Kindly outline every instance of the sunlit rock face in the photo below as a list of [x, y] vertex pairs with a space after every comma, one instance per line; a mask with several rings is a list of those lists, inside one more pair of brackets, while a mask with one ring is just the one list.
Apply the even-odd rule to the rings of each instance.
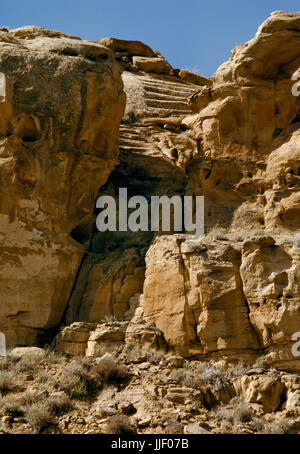
[[189, 162], [185, 193], [205, 196], [205, 221], [207, 237], [188, 245], [183, 238], [157, 238], [147, 252], [144, 291], [144, 315], [148, 321], [152, 321], [161, 329], [170, 345], [187, 356], [232, 355], [246, 358], [250, 352], [265, 353], [270, 364], [283, 369], [299, 370], [300, 362], [292, 353], [292, 335], [300, 329], [299, 261], [300, 241], [300, 142], [299, 138], [300, 116], [300, 97], [293, 93], [294, 73], [300, 66], [300, 13], [274, 13], [260, 28], [252, 40], [235, 48], [230, 59], [219, 68], [213, 78], [213, 83], [204, 85], [190, 98], [189, 105], [193, 113], [181, 122], [193, 131], [200, 155]]
[[25, 27], [9, 32], [0, 30], [0, 249], [1, 253], [0, 266], [0, 330], [6, 333], [8, 344], [32, 344], [43, 331], [57, 325], [63, 315], [83, 253], [83, 247], [71, 238], [70, 234], [75, 227], [90, 216], [99, 187], [103, 184], [118, 161], [118, 129], [125, 105], [121, 69], [109, 49], [95, 43], [83, 41], [78, 38], [38, 27]]
[[[10, 32], [1, 31], [0, 88], [1, 174], [1, 309], [0, 328], [12, 343], [33, 344], [46, 332], [64, 325], [58, 345], [69, 354], [98, 354], [105, 336], [97, 331], [104, 323], [117, 323], [108, 336], [118, 334], [121, 348], [128, 337], [141, 344], [156, 335], [163, 340], [164, 346], [186, 357], [219, 358], [252, 361], [262, 354], [271, 366], [291, 371], [300, 370], [299, 360], [292, 352], [294, 333], [300, 331], [300, 292], [299, 287], [300, 235], [300, 96], [295, 96], [293, 76], [300, 66], [300, 14], [275, 12], [263, 23], [252, 40], [235, 48], [230, 59], [209, 79], [171, 67], [161, 54], [142, 43], [106, 38], [94, 43], [36, 27], [28, 27]], [[120, 186], [128, 188], [128, 196], [143, 195], [149, 203], [151, 196], [205, 196], [205, 237], [188, 240], [188, 233], [164, 232], [98, 232], [95, 226], [97, 210], [93, 211], [95, 198], [106, 194], [117, 198]]]

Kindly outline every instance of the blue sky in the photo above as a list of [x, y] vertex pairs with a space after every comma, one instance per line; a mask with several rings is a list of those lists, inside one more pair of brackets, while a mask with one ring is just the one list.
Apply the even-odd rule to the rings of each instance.
[[109, 0], [12, 0], [8, 1], [2, 0], [0, 8], [1, 25], [14, 28], [26, 25], [39, 25], [79, 36], [84, 39], [96, 40], [107, 37], [142, 41], [161, 52], [173, 67], [187, 69], [198, 72], [205, 76], [211, 76], [221, 64], [230, 57], [230, 51], [236, 44], [245, 42], [253, 37], [259, 25], [275, 10], [288, 11], [300, 11], [300, 0], [213, 0]]

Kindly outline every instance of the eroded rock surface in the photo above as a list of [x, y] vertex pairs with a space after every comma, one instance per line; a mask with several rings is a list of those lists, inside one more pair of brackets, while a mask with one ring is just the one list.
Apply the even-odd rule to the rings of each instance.
[[[48, 30], [29, 27], [1, 34], [4, 56], [6, 47], [17, 53], [13, 69], [28, 55], [31, 73], [37, 68], [43, 74], [45, 57], [56, 83], [51, 100], [47, 94], [50, 89], [45, 82], [43, 94], [28, 105], [30, 79], [26, 72], [15, 88], [4, 70], [10, 56], [3, 58], [3, 76], [0, 80], [3, 141], [2, 182], [10, 196], [3, 198], [5, 245], [17, 246], [27, 235], [26, 246], [32, 255], [35, 248], [51, 257], [48, 261], [20, 262], [21, 252], [6, 251], [4, 274], [20, 268], [21, 276], [4, 287], [5, 308], [13, 308], [3, 314], [4, 326], [19, 326], [20, 343], [34, 343], [38, 330], [63, 325], [57, 345], [69, 355], [84, 354], [97, 355], [109, 337], [119, 336], [115, 347], [123, 349], [129, 339], [135, 344], [175, 350], [184, 357], [239, 359], [252, 363], [259, 354], [274, 368], [293, 371], [300, 370], [299, 360], [292, 352], [292, 335], [300, 329], [299, 261], [300, 257], [300, 173], [299, 97], [292, 94], [292, 76], [300, 65], [300, 14], [275, 12], [263, 23], [252, 40], [235, 48], [230, 59], [219, 68], [212, 79], [171, 67], [161, 54], [142, 43], [105, 38], [95, 44]], [[120, 187], [127, 188], [128, 196], [143, 195], [149, 201], [152, 195], [199, 195], [205, 198], [205, 237], [191, 239], [185, 234], [154, 232], [97, 232], [95, 226], [96, 210], [92, 213], [95, 197], [107, 194], [117, 198]], [[258, 378], [248, 379], [238, 388], [247, 400], [257, 402], [272, 412], [282, 397], [283, 383], [262, 384]], [[38, 293], [41, 309], [34, 315], [28, 300]], [[65, 105], [50, 122], [50, 112], [57, 110], [56, 97], [65, 96]], [[115, 331], [102, 326], [108, 316], [122, 325]], [[292, 409], [298, 398], [298, 390], [290, 391], [287, 406]], [[7, 299], [15, 287], [29, 296]], [[118, 128], [124, 108], [123, 83], [127, 98], [125, 113]], [[47, 275], [45, 288], [38, 284]], [[68, 69], [68, 77], [64, 75], [65, 64]], [[31, 273], [27, 287], [26, 274]], [[73, 89], [71, 98], [65, 94]]]
[[8, 344], [34, 344], [38, 335], [58, 324], [64, 312], [84, 250], [70, 235], [73, 229], [90, 217], [99, 187], [105, 183], [111, 171], [118, 162], [118, 129], [125, 105], [121, 69], [110, 50], [98, 44], [39, 27], [26, 27], [16, 30], [0, 32], [0, 71], [1, 75], [0, 120], [0, 173], [1, 189], [0, 212], [1, 289], [0, 328], [7, 336]]

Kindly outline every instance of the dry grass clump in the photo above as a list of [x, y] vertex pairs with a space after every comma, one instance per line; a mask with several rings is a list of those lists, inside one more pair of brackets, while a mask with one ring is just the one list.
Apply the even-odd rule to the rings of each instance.
[[4, 398], [3, 398], [0, 403], [0, 409], [1, 413], [5, 415], [9, 415], [14, 417], [21, 416], [23, 413], [22, 409], [21, 409], [19, 401], [17, 400], [15, 396], [8, 396]]
[[233, 420], [233, 418], [232, 411], [231, 411], [228, 409], [223, 407], [219, 407], [216, 411], [215, 413], [215, 417], [218, 421], [232, 424]]
[[254, 362], [254, 367], [256, 367], [264, 369], [268, 368], [268, 363], [266, 359], [266, 356], [264, 355], [262, 355], [257, 358], [255, 364]]
[[172, 369], [169, 375], [169, 378], [177, 383], [190, 388], [196, 389], [200, 389], [202, 384], [201, 379], [199, 376], [191, 371], [184, 369], [180, 370], [176, 369]]
[[171, 417], [165, 421], [165, 432], [168, 434], [183, 434], [183, 428], [179, 421], [177, 421], [177, 419], [173, 417]]
[[217, 226], [216, 226], [208, 233], [207, 238], [207, 239], [211, 240], [228, 241], [229, 239], [229, 238], [225, 229]]
[[25, 409], [28, 406], [32, 405], [32, 404], [42, 400], [45, 399], [45, 394], [37, 391], [30, 391], [30, 390], [23, 392], [18, 399], [19, 405]]
[[66, 355], [65, 357], [62, 353], [51, 350], [46, 350], [44, 360], [49, 364], [63, 364], [66, 360]]
[[245, 366], [244, 364], [240, 362], [233, 368], [228, 371], [227, 372], [226, 374], [228, 378], [232, 378], [241, 376], [247, 373], [247, 372], [250, 368], [249, 366]]
[[284, 419], [274, 423], [268, 428], [267, 432], [273, 434], [289, 434], [293, 433], [290, 422], [288, 420]]
[[0, 392], [5, 392], [12, 391], [16, 389], [16, 373], [15, 375], [12, 371], [6, 370], [0, 370]]
[[71, 398], [82, 398], [86, 397], [89, 393], [90, 389], [90, 381], [89, 372], [90, 366], [88, 362], [78, 359], [72, 361], [61, 371], [59, 379], [58, 388], [66, 392]]
[[27, 407], [24, 413], [25, 418], [32, 428], [36, 433], [40, 433], [42, 430], [55, 422], [54, 417], [51, 412], [46, 403], [42, 402], [33, 403]]
[[70, 398], [67, 394], [63, 392], [59, 392], [49, 396], [46, 401], [46, 405], [52, 415], [58, 415], [62, 414], [66, 412], [72, 408], [72, 404]]
[[36, 376], [37, 383], [41, 385], [41, 386], [46, 385], [55, 385], [56, 381], [55, 378], [54, 374], [53, 376], [50, 372], [43, 370], [39, 370]]
[[200, 370], [203, 381], [211, 385], [215, 390], [219, 390], [223, 388], [225, 383], [224, 382], [224, 375], [221, 370], [217, 369], [215, 366], [208, 363], [207, 363], [199, 365]]
[[122, 415], [116, 415], [111, 417], [106, 429], [107, 434], [133, 434], [137, 433], [136, 429], [130, 422], [130, 421], [129, 417]]
[[113, 363], [98, 363], [94, 364], [90, 359], [86, 358], [74, 360], [61, 371], [58, 387], [65, 392], [72, 398], [83, 398], [102, 388], [107, 384], [113, 384], [120, 386], [125, 383], [126, 384], [130, 376], [128, 369], [124, 366]]
[[0, 371], [3, 370], [8, 370], [12, 368], [19, 360], [19, 358], [18, 358], [13, 355], [12, 354], [10, 349], [8, 352], [7, 350], [7, 355], [4, 357], [0, 357]]
[[234, 421], [242, 423], [246, 423], [251, 421], [255, 415], [251, 407], [245, 402], [238, 398], [235, 398], [230, 401], [230, 403], [237, 406], [234, 408], [233, 417]]
[[40, 360], [32, 356], [26, 356], [22, 358], [15, 364], [14, 369], [17, 373], [31, 373], [35, 372], [40, 365]]
[[107, 384], [112, 384], [120, 386], [125, 383], [126, 384], [131, 375], [127, 367], [123, 365], [110, 363], [100, 364], [102, 363], [93, 365], [90, 371], [90, 378], [96, 387], [103, 386]]
[[17, 413], [23, 415], [34, 431], [38, 433], [48, 426], [55, 423], [55, 416], [63, 413], [67, 411], [71, 408], [71, 402], [69, 396], [63, 392], [60, 392], [47, 396], [43, 393], [35, 391], [25, 391], [17, 400], [7, 401], [3, 409], [1, 410], [7, 414]]

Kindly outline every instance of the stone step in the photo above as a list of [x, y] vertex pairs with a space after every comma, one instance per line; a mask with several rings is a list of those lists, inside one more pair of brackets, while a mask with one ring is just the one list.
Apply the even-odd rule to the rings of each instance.
[[184, 91], [197, 91], [200, 89], [197, 85], [181, 83], [179, 82], [165, 81], [160, 79], [156, 79], [142, 78], [141, 81], [143, 85], [154, 86], [165, 87], [166, 89], [169, 88], [174, 88], [181, 89]]
[[152, 99], [146, 99], [146, 105], [149, 107], [160, 107], [168, 109], [174, 109], [174, 108], [178, 110], [181, 109], [189, 111], [189, 109], [187, 103], [175, 101], [171, 101], [163, 100], [163, 101]]
[[181, 118], [190, 114], [190, 110], [186, 109], [185, 111], [184, 109], [178, 110], [174, 110], [166, 108], [151, 108], [151, 111], [147, 112], [147, 117], [150, 118], [160, 117], [161, 118], [166, 118], [175, 116]]
[[153, 94], [151, 93], [173, 96], [179, 96], [184, 98], [187, 99], [193, 94], [196, 92], [194, 91], [182, 92], [175, 88], [172, 88], [166, 89], [163, 87], [155, 87], [157, 88], [149, 87], [144, 87], [147, 94], [149, 93]]
[[145, 99], [155, 99], [160, 100], [179, 101], [187, 102], [188, 98], [186, 95], [171, 95], [164, 93], [158, 93], [154, 91], [147, 91], [145, 97]]

